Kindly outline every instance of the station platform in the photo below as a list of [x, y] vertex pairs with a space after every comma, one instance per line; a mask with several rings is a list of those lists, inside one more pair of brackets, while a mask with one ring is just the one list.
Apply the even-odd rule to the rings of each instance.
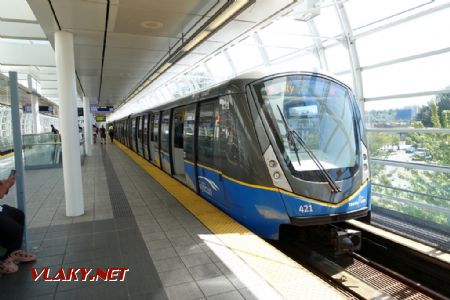
[[[21, 264], [19, 272], [0, 277], [0, 299], [217, 299], [342, 299], [344, 295], [230, 218], [186, 187], [119, 144], [95, 144], [92, 156], [86, 158], [82, 171], [84, 188], [85, 212], [83, 216], [70, 218], [65, 216], [65, 208], [62, 169], [53, 169], [26, 171], [25, 182], [29, 250], [37, 255], [38, 259], [35, 263]], [[48, 267], [52, 275], [60, 268], [129, 268], [123, 281], [110, 282], [98, 281], [44, 281], [42, 277], [38, 281], [33, 281], [30, 268], [40, 269]], [[15, 206], [15, 192], [13, 188], [1, 203]]]

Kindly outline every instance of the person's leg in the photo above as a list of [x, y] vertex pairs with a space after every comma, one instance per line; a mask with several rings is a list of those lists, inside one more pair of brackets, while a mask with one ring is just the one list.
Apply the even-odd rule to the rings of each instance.
[[5, 205], [3, 210], [0, 214], [0, 244], [7, 250], [5, 254], [0, 259], [2, 260], [7, 257], [13, 252], [21, 248], [23, 235], [23, 225], [19, 223], [5, 211]]
[[23, 226], [24, 226], [25, 222], [25, 214], [19, 209], [15, 208], [5, 204], [4, 206], [3, 204], [3, 212], [4, 212], [18, 223]]
[[[3, 205], [3, 212], [14, 224], [15, 229], [11, 231], [11, 235], [10, 237], [13, 241], [10, 246], [6, 246], [7, 250], [5, 257], [9, 256], [12, 261], [19, 262], [27, 262], [36, 260], [36, 256], [32, 254], [26, 252], [20, 249], [22, 244], [23, 234], [25, 223], [25, 214], [20, 210], [16, 208], [7, 205]], [[0, 227], [2, 226], [0, 223]]]

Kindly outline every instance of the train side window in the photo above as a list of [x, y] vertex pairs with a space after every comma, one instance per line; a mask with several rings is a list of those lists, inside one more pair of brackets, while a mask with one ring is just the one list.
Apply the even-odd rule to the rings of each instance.
[[[137, 132], [136, 139], [137, 143], [139, 144], [141, 143], [142, 135], [142, 122], [141, 117], [136, 117], [136, 134]], [[139, 145], [138, 147], [138, 153], [139, 151]]]
[[239, 142], [235, 119], [234, 112], [233, 104], [229, 96], [225, 96], [220, 98], [220, 130], [220, 154], [216, 155], [220, 159], [228, 161], [232, 165], [239, 165]]
[[169, 136], [170, 114], [170, 110], [168, 110], [163, 112], [161, 126], [161, 148], [164, 152], [169, 153]]
[[131, 135], [132, 149], [135, 150], [136, 144], [136, 118], [133, 118], [131, 121]]
[[174, 123], [174, 147], [177, 148], [183, 148], [183, 140], [184, 120], [184, 110], [180, 109], [180, 110], [174, 112], [174, 117], [173, 115]]
[[148, 136], [148, 117], [149, 116], [145, 115], [143, 117], [143, 139], [144, 145], [147, 145], [148, 143], [147, 134]]
[[159, 130], [159, 113], [153, 113], [152, 116], [152, 128], [151, 137], [151, 141], [156, 142], [158, 142]]
[[218, 148], [218, 116], [219, 118], [217, 100], [205, 102], [200, 104], [200, 109], [198, 127], [198, 158], [199, 162], [204, 163], [211, 166], [215, 166], [215, 148]]
[[196, 105], [194, 104], [187, 107], [186, 110], [184, 122], [183, 135], [183, 146], [185, 154], [185, 159], [194, 162], [194, 143], [195, 121], [195, 117]]

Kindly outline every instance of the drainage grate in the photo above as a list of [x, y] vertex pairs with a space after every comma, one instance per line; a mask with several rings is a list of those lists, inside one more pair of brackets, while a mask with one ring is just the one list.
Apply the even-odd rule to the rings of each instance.
[[116, 173], [114, 169], [110, 158], [108, 154], [102, 146], [102, 154], [104, 166], [107, 182], [114, 218], [123, 217], [132, 217], [133, 215], [127, 199]]
[[341, 264], [341, 265], [346, 271], [380, 291], [389, 295], [396, 299], [415, 299], [419, 300], [432, 299], [427, 296], [413, 289], [383, 273], [375, 269], [370, 266], [363, 263], [356, 259], [355, 259], [349, 264], [345, 265]]

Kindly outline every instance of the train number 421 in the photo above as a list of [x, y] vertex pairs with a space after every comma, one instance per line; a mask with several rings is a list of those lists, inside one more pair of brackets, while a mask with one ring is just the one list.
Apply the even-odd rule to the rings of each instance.
[[312, 205], [300, 205], [299, 210], [300, 213], [309, 213], [313, 212], [313, 208]]

